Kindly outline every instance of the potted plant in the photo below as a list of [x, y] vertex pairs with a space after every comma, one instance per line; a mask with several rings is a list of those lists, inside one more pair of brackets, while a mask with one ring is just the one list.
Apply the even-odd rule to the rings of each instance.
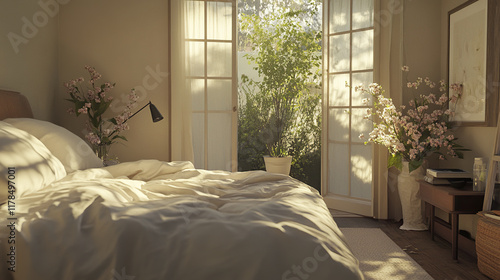
[[[398, 190], [401, 201], [403, 213], [403, 224], [399, 229], [406, 230], [424, 230], [428, 229], [423, 221], [418, 179], [422, 179], [426, 171], [422, 166], [429, 155], [436, 153], [440, 160], [445, 160], [447, 155], [456, 158], [463, 158], [463, 152], [468, 150], [459, 145], [452, 129], [452, 119], [454, 112], [448, 106], [456, 105], [462, 94], [462, 85], [454, 84], [448, 87], [444, 81], [440, 81], [439, 91], [443, 93], [439, 97], [431, 93], [427, 95], [420, 95], [409, 102], [408, 106], [402, 106], [398, 110], [391, 99], [384, 96], [384, 90], [380, 85], [373, 83], [369, 87], [357, 86], [355, 91], [370, 95], [373, 101], [373, 109], [369, 109], [365, 118], [373, 121], [374, 128], [370, 133], [366, 143], [371, 142], [385, 146], [390, 154], [389, 167], [394, 166], [401, 171], [398, 177]], [[407, 87], [416, 89], [424, 82], [432, 91], [437, 85], [428, 78], [423, 79], [419, 77], [416, 81], [407, 83]], [[409, 72], [408, 66], [403, 66], [402, 71]], [[371, 100], [367, 98], [362, 101], [368, 105]], [[452, 90], [448, 98], [448, 88]], [[365, 135], [361, 134], [359, 138], [363, 139]]]
[[[311, 93], [315, 89], [320, 88], [321, 42], [321, 32], [314, 32], [312, 27], [314, 15], [317, 11], [313, 9], [308, 11], [278, 11], [262, 17], [255, 15], [242, 15], [241, 20], [241, 30], [248, 30], [244, 37], [253, 51], [244, 56], [254, 64], [259, 78], [254, 80], [243, 74], [241, 83], [256, 90], [252, 100], [254, 108], [259, 112], [257, 119], [253, 120], [258, 125], [259, 135], [269, 154], [264, 157], [266, 169], [270, 172], [289, 174], [292, 161], [291, 153], [294, 149], [293, 135], [297, 133], [300, 122], [307, 118], [305, 114], [311, 114], [311, 100], [318, 98]], [[251, 99], [247, 96], [247, 102]]]

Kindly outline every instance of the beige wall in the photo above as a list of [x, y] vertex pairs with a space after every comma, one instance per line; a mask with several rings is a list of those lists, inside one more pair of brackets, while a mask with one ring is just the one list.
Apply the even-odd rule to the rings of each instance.
[[440, 74], [440, 43], [441, 32], [439, 27], [441, 22], [440, 17], [440, 1], [430, 0], [417, 0], [419, 1], [406, 0], [404, 4], [403, 25], [403, 63], [411, 68], [408, 73], [403, 73], [402, 94], [403, 92], [403, 104], [407, 104], [411, 99], [419, 94], [429, 94], [428, 88], [422, 87], [419, 90], [409, 89], [405, 86], [408, 81], [414, 81], [419, 77], [428, 77], [435, 81], [439, 81], [441, 77]]
[[9, 90], [18, 91], [27, 96], [32, 106], [35, 117], [44, 120], [52, 120], [53, 105], [57, 86], [57, 13], [53, 13], [57, 7], [52, 10], [38, 4], [38, 1], [11, 1], [1, 0], [0, 5], [0, 88]]
[[[64, 100], [67, 96], [62, 85], [67, 80], [86, 75], [84, 65], [93, 65], [103, 76], [102, 81], [116, 82], [116, 88], [111, 92], [118, 101], [129, 93], [130, 89], [135, 88], [140, 97], [139, 106], [145, 105], [150, 99], [166, 117], [163, 121], [152, 124], [147, 108], [128, 122], [131, 128], [123, 134], [130, 141], [114, 145], [111, 152], [119, 157], [120, 161], [126, 161], [149, 158], [169, 161], [168, 80], [168, 1], [162, 0], [137, 1], [129, 0], [110, 0], [106, 1], [90, 0], [53, 0], [31, 1], [11, 1], [1, 0], [0, 5], [0, 88], [19, 91], [28, 97], [36, 118], [50, 121], [63, 126], [83, 137], [84, 119], [68, 115], [66, 111], [70, 103]], [[110, 110], [110, 117], [116, 115]], [[118, 102], [116, 108], [124, 103]]]
[[59, 19], [58, 36], [58, 62], [59, 75], [55, 122], [70, 129], [82, 137], [83, 117], [76, 118], [67, 114], [66, 110], [71, 104], [64, 100], [66, 94], [62, 85], [67, 81], [82, 76], [87, 79], [87, 74], [83, 67], [88, 64], [94, 67], [103, 75], [102, 81], [116, 82], [116, 86], [111, 92], [115, 99], [115, 106], [108, 110], [110, 118], [120, 113], [119, 108], [123, 106], [122, 98], [126, 98], [131, 89], [135, 88], [140, 97], [136, 110], [151, 100], [165, 117], [163, 121], [153, 124], [147, 108], [129, 121], [130, 129], [123, 134], [128, 140], [112, 146], [111, 154], [117, 155], [120, 161], [128, 161], [151, 158], [162, 160], [169, 160], [169, 133], [168, 108], [168, 1], [162, 0], [137, 1], [131, 0], [72, 0], [62, 8]]

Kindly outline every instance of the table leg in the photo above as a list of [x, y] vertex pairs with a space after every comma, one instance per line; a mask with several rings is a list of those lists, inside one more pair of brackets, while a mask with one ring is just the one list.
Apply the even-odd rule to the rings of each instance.
[[452, 256], [453, 260], [457, 260], [458, 258], [458, 238], [459, 218], [458, 214], [454, 213], [451, 216], [452, 237]]
[[431, 235], [431, 239], [434, 240], [434, 220], [435, 210], [435, 206], [433, 205], [431, 205], [430, 210], [430, 214], [429, 223], [430, 223], [429, 227]]

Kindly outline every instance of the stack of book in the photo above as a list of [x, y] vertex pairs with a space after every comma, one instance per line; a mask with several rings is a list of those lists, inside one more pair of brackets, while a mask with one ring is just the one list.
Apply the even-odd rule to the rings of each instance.
[[425, 181], [431, 184], [439, 185], [442, 184], [450, 184], [450, 180], [448, 179], [471, 179], [471, 173], [465, 171], [460, 169], [427, 169], [426, 174], [424, 178]]

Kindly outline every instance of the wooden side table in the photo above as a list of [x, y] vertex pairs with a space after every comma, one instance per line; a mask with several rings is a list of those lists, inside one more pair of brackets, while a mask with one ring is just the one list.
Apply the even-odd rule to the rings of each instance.
[[420, 181], [420, 194], [422, 200], [431, 206], [430, 221], [430, 230], [432, 239], [434, 239], [435, 225], [436, 220], [435, 213], [435, 207], [437, 207], [450, 215], [452, 255], [453, 260], [457, 260], [458, 258], [459, 214], [475, 214], [482, 210], [484, 198], [484, 192], [472, 191], [472, 185], [466, 185], [463, 189], [458, 189], [445, 185], [433, 185], [423, 181]]

